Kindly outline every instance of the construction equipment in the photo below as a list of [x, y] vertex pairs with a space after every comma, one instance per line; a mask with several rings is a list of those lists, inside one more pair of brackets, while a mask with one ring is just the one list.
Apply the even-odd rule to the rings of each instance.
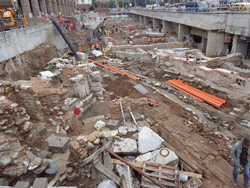
[[0, 6], [0, 20], [1, 24], [4, 28], [4, 30], [12, 29], [16, 27], [18, 28], [25, 27], [27, 24], [26, 14], [22, 13], [21, 9], [18, 5], [17, 0], [4, 0], [4, 1]]

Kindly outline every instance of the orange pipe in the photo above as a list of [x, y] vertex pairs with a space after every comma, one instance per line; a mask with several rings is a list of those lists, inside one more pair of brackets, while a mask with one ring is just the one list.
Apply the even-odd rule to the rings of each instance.
[[152, 100], [148, 98], [147, 101], [152, 102], [154, 105], [159, 106], [159, 105]]
[[114, 67], [110, 66], [109, 67], [102, 64], [94, 61], [90, 59], [88, 59], [88, 61], [93, 63], [97, 65], [107, 69], [114, 72], [118, 72], [122, 73], [122, 74], [127, 76], [135, 80], [139, 80], [140, 79], [136, 77], [132, 75], [131, 75], [128, 73]]
[[190, 95], [198, 100], [200, 100], [199, 99], [220, 109], [220, 108], [225, 106], [226, 105], [226, 101], [217, 97], [214, 96], [202, 91], [185, 84], [184, 84], [182, 80], [170, 80], [166, 83], [177, 89], [181, 91]]

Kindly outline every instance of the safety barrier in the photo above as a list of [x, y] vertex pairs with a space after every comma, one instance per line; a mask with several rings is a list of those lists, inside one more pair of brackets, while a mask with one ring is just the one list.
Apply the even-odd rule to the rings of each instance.
[[202, 91], [192, 87], [188, 85], [184, 84], [182, 80], [177, 80], [173, 79], [175, 80], [170, 80], [166, 83], [177, 89], [181, 91], [186, 94], [187, 94], [200, 101], [201, 102], [205, 102], [219, 109], [223, 107], [227, 104], [226, 100], [224, 100], [220, 98], [214, 96]]

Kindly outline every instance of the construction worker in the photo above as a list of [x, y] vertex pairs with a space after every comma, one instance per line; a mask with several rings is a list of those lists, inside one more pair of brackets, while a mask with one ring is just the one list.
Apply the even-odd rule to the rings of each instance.
[[61, 12], [59, 10], [59, 16], [61, 19]]
[[93, 51], [94, 49], [94, 45], [92, 43], [91, 46], [90, 46]]
[[107, 34], [107, 30], [105, 28], [104, 33], [106, 36]]
[[96, 43], [96, 50], [100, 51], [99, 50], [99, 45], [97, 41]]
[[103, 29], [99, 28], [99, 34], [102, 34], [102, 30]]
[[149, 36], [147, 40], [148, 42], [149, 45], [151, 41], [150, 37]]
[[233, 177], [233, 183], [234, 187], [237, 187], [238, 175], [241, 165], [243, 166], [244, 170], [244, 186], [245, 188], [249, 188], [249, 174], [250, 156], [249, 139], [245, 138], [242, 142], [239, 142], [234, 145], [231, 151], [231, 155], [234, 162]]
[[94, 18], [96, 22], [96, 17], [94, 17]]
[[153, 36], [152, 41], [152, 43], [155, 43], [156, 40]]
[[90, 15], [88, 15], [88, 19], [90, 19]]
[[163, 36], [162, 41], [162, 43], [165, 43], [165, 38]]

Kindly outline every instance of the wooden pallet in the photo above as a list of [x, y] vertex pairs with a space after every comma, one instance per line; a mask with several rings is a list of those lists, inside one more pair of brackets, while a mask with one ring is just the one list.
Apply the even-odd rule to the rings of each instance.
[[[179, 171], [177, 167], [170, 166], [166, 165], [158, 164], [150, 162], [144, 162], [143, 165], [143, 172], [152, 178], [157, 179], [158, 182], [167, 188], [173, 188], [171, 187], [177, 188], [180, 186], [179, 175]], [[143, 176], [142, 175], [141, 186], [144, 187], [155, 188], [159, 188], [159, 186], [153, 185], [152, 182]], [[172, 170], [168, 172], [170, 173], [166, 173], [166, 170]]]

